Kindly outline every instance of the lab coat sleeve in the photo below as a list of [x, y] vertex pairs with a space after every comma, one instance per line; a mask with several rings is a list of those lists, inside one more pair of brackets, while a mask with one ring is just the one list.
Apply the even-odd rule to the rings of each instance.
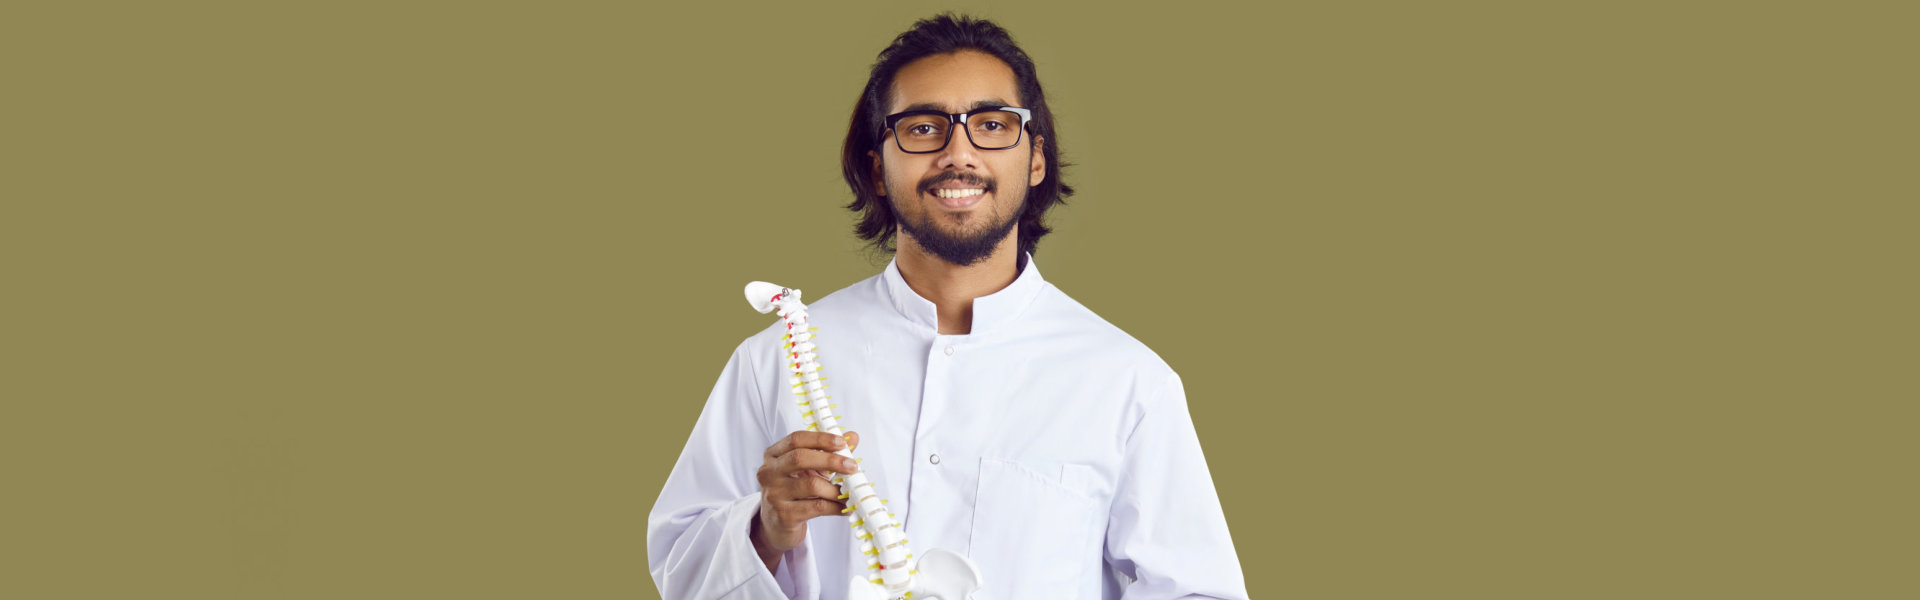
[[764, 450], [779, 438], [765, 425], [768, 420], [759, 364], [749, 346], [762, 338], [756, 335], [734, 352], [710, 395], [648, 518], [647, 538], [649, 570], [663, 598], [678, 599], [818, 599], [819, 587], [811, 554], [811, 540], [782, 556], [778, 574], [769, 572], [754, 550], [748, 535], [759, 510], [760, 490], [755, 474], [762, 463]]
[[1107, 526], [1106, 560], [1133, 582], [1124, 589], [1123, 600], [1152, 600], [1197, 598], [1246, 599], [1244, 579], [1210, 473], [1205, 462], [1178, 375], [1170, 372], [1143, 404], [1143, 416], [1124, 443], [1124, 463]]

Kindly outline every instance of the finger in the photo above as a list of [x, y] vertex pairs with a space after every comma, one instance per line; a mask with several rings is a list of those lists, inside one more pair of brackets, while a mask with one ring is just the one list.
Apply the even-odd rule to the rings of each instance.
[[797, 516], [800, 521], [826, 516], [839, 516], [845, 506], [836, 501], [821, 499], [795, 500], [788, 508], [788, 512]]
[[799, 444], [792, 439], [809, 431], [795, 431], [795, 433], [790, 433], [785, 437], [775, 440], [773, 446], [766, 446], [766, 462], [773, 462], [783, 454], [787, 454], [787, 452], [793, 452], [793, 448], [799, 448]]
[[771, 510], [764, 514], [770, 514], [774, 525], [789, 527], [802, 524], [806, 521], [820, 516], [837, 515], [844, 507], [839, 502], [827, 499], [807, 497], [803, 498], [787, 498], [783, 495], [778, 497], [770, 495], [768, 497]]
[[859, 442], [859, 436], [856, 432], [848, 431], [845, 436], [848, 441], [848, 450], [857, 449]]
[[846, 440], [840, 436], [825, 432], [813, 431], [798, 431], [788, 436], [793, 439], [795, 448], [811, 448], [830, 452], [847, 448]]
[[776, 471], [791, 477], [799, 477], [805, 475], [807, 470], [826, 472], [851, 473], [857, 471], [857, 464], [851, 459], [823, 451], [810, 449], [798, 449], [781, 457], [776, 464]]
[[809, 448], [830, 451], [840, 450], [847, 447], [844, 439], [831, 433], [812, 431], [795, 431], [777, 441], [769, 447], [763, 457], [768, 460], [787, 454], [796, 449]]
[[812, 480], [823, 481], [831, 483], [839, 474], [830, 471], [826, 472], [811, 469], [807, 469], [795, 473], [791, 478], [795, 480]]
[[833, 502], [840, 508], [845, 507], [845, 501], [840, 497], [842, 493], [841, 487], [825, 478], [805, 478], [779, 482], [774, 488], [767, 490], [766, 496], [771, 499], [778, 499], [780, 504], [805, 503], [809, 501], [823, 500]]
[[790, 501], [817, 499], [836, 500], [840, 492], [838, 486], [827, 478], [804, 477], [778, 482], [772, 489], [768, 490], [768, 497]]
[[793, 438], [792, 434], [789, 434], [768, 447], [763, 456], [766, 462], [771, 463], [780, 456], [784, 455], [792, 451], [794, 447]]
[[845, 500], [840, 497], [842, 493], [840, 486], [827, 479], [809, 479], [805, 481], [806, 498], [831, 500], [844, 506]]

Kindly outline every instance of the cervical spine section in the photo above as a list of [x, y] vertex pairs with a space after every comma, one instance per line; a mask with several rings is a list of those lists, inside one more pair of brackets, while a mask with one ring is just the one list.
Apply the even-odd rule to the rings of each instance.
[[[885, 587], [891, 598], [909, 599], [913, 596], [908, 590], [913, 575], [911, 554], [902, 528], [885, 508], [886, 500], [880, 498], [874, 485], [862, 468], [856, 472], [833, 478], [841, 492], [839, 499], [848, 503], [842, 512], [848, 515], [871, 571], [877, 571], [878, 578], [871, 581]], [[828, 387], [818, 360], [818, 348], [814, 341], [816, 328], [809, 328], [805, 306], [800, 300], [801, 291], [783, 288], [769, 302], [784, 322], [788, 333], [782, 336], [784, 359], [791, 372], [789, 379], [793, 393], [803, 399], [798, 401], [807, 430], [824, 431], [837, 436], [845, 436], [826, 391]], [[855, 460], [850, 450], [841, 450], [834, 453]]]

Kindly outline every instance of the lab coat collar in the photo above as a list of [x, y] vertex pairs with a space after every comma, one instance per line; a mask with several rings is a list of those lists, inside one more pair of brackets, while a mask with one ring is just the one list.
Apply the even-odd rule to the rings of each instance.
[[[1030, 254], [1022, 255], [1024, 265], [1014, 281], [1006, 287], [991, 294], [974, 299], [971, 331], [969, 335], [981, 334], [1012, 321], [1028, 307], [1046, 285]], [[918, 325], [938, 331], [938, 314], [935, 304], [919, 295], [908, 286], [898, 268], [896, 259], [890, 261], [883, 274], [884, 286], [893, 306], [901, 316]]]

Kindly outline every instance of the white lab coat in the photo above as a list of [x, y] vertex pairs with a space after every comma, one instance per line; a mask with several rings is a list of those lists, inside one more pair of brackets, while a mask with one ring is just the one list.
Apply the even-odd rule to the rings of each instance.
[[[1155, 353], [1046, 282], [1030, 259], [1013, 284], [974, 302], [971, 333], [939, 336], [935, 306], [909, 289], [893, 263], [883, 273], [822, 298], [808, 293], [810, 322], [818, 329], [819, 359], [842, 425], [862, 437], [856, 451], [916, 552], [939, 547], [969, 556], [985, 581], [973, 600], [1246, 598], [1243, 577], [1178, 377]], [[665, 599], [784, 598], [839, 600], [851, 576], [867, 572], [846, 518], [827, 517], [811, 520], [805, 544], [783, 556], [778, 573], [769, 573], [747, 539], [760, 502], [756, 471], [768, 446], [803, 426], [780, 359], [780, 322], [742, 342], [726, 365], [648, 519], [648, 560], [653, 578]]]

